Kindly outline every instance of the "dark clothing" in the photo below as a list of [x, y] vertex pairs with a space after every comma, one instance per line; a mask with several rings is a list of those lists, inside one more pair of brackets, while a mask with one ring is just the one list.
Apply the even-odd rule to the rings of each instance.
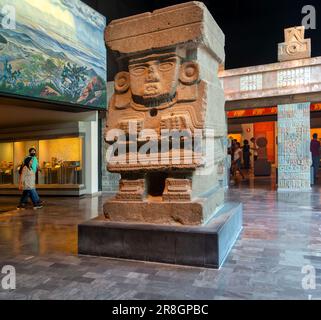
[[313, 156], [312, 159], [313, 172], [314, 184], [316, 183], [319, 167], [320, 161], [320, 156]]
[[231, 156], [231, 161], [234, 161], [234, 155], [235, 149], [236, 149], [234, 145], [232, 145], [230, 149], [231, 154], [230, 152]]
[[319, 156], [320, 156], [320, 142], [318, 140], [312, 139], [314, 140], [311, 140], [310, 146], [310, 150], [312, 154], [312, 157]]
[[236, 167], [237, 169], [241, 169], [241, 159], [237, 159], [235, 163], [236, 163]]
[[244, 145], [243, 148], [243, 156], [244, 168], [246, 169], [250, 169], [250, 146], [248, 145]]
[[312, 139], [310, 145], [310, 149], [312, 157], [312, 161], [313, 173], [314, 185], [316, 182], [317, 176], [319, 168], [320, 162], [320, 143], [318, 140], [314, 139]]
[[243, 148], [243, 153], [246, 152], [250, 153], [250, 146], [248, 145], [244, 145]]

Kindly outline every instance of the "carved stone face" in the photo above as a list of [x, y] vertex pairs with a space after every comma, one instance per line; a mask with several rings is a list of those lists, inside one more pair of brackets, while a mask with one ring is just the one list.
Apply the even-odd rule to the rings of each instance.
[[129, 68], [131, 90], [134, 97], [140, 99], [142, 103], [148, 103], [159, 100], [171, 99], [175, 94], [178, 83], [180, 62], [178, 57], [174, 55], [163, 54], [161, 55], [154, 55], [147, 57], [130, 61]]

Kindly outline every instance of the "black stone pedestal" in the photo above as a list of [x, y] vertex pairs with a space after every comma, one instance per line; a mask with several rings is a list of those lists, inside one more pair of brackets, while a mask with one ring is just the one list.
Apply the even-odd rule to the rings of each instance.
[[78, 250], [79, 254], [148, 261], [213, 268], [219, 268], [223, 263], [241, 231], [242, 227], [242, 204], [236, 203], [226, 203], [223, 207], [207, 225], [203, 226], [174, 226], [109, 222], [102, 217], [95, 218], [78, 226]]

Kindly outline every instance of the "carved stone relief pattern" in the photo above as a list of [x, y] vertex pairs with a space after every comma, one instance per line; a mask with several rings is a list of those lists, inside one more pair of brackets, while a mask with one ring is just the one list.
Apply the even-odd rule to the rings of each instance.
[[283, 189], [310, 189], [310, 168], [311, 164], [310, 155], [310, 103], [302, 103], [300, 104], [282, 105], [278, 106], [278, 188]]
[[240, 91], [248, 91], [261, 90], [262, 88], [262, 74], [256, 74], [252, 75], [240, 76]]
[[277, 76], [277, 86], [280, 87], [296, 86], [303, 85], [307, 85], [311, 83], [311, 67], [300, 67], [302, 68], [298, 68], [285, 70], [278, 71]]

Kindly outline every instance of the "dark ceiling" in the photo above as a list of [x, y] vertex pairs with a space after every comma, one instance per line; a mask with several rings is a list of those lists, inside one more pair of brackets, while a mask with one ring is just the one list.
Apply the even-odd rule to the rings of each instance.
[[[312, 38], [312, 56], [321, 56], [321, 33], [319, 28], [321, 27], [321, 0], [278, 0], [228, 0], [224, 1], [218, 0], [205, 0], [204, 2], [225, 34], [226, 38], [226, 69], [262, 64], [277, 62], [277, 43], [283, 42], [283, 28], [300, 25], [304, 16], [301, 11], [305, 5], [313, 5], [316, 9], [316, 14], [317, 26], [316, 30], [307, 30], [306, 37]], [[107, 17], [107, 23], [114, 19], [153, 10], [187, 1], [163, 0], [150, 0], [146, 1], [138, 0], [81, 0]], [[116, 71], [116, 66], [111, 54], [108, 52], [108, 79], [111, 81]]]

